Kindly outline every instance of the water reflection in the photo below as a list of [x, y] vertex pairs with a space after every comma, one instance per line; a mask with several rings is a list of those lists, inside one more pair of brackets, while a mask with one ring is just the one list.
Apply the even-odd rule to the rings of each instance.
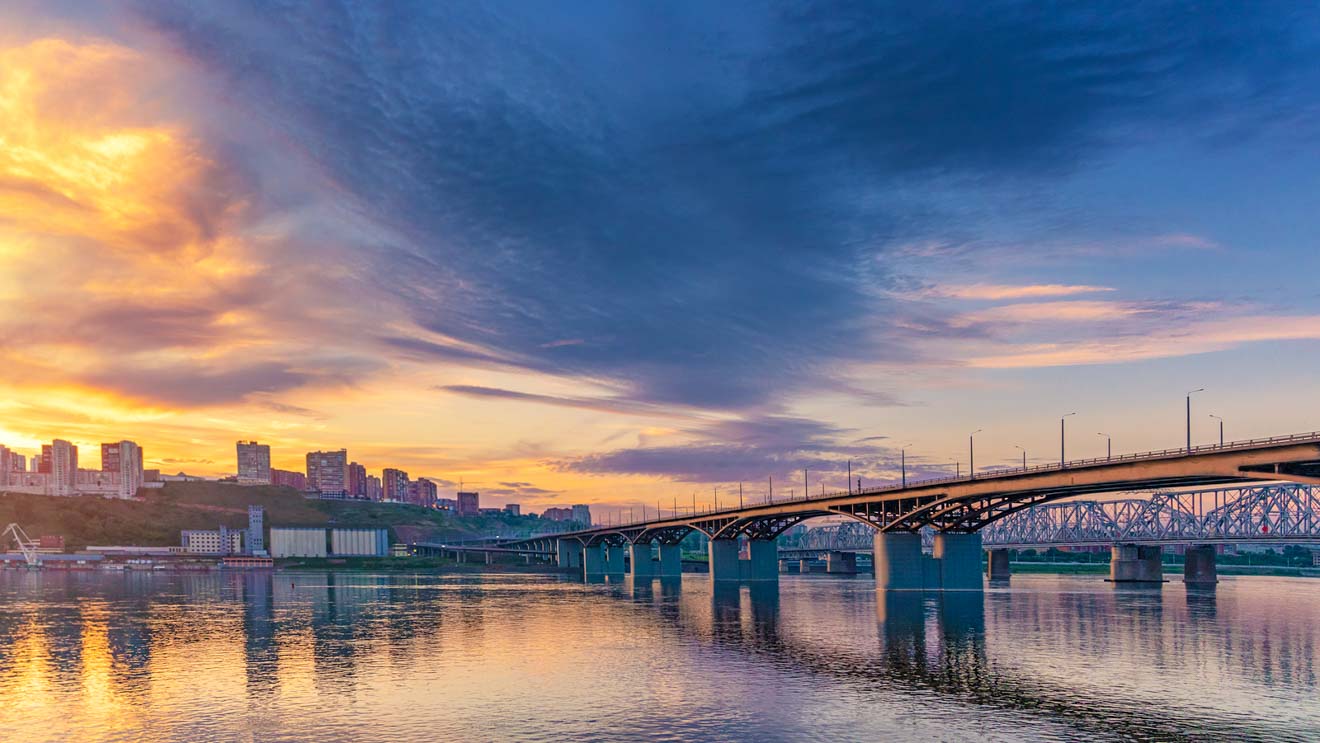
[[[1125, 591], [1078, 577], [1019, 576], [1011, 587], [979, 592], [876, 592], [871, 583], [810, 576], [744, 584], [713, 583], [699, 578], [582, 582], [538, 575], [403, 576], [327, 572], [166, 574], [51, 573], [0, 572], [0, 723], [18, 739], [188, 739], [243, 736], [265, 739], [384, 740], [424, 727], [440, 739], [483, 738], [469, 730], [497, 730], [511, 737], [587, 737], [606, 728], [710, 738], [856, 737], [863, 729], [879, 737], [993, 737], [1060, 740], [1081, 738], [1308, 740], [1320, 734], [1315, 667], [1320, 582], [1279, 579], [1227, 580], [1216, 590], [1185, 590], [1179, 585]], [[515, 697], [521, 712], [509, 715], [504, 702]]]

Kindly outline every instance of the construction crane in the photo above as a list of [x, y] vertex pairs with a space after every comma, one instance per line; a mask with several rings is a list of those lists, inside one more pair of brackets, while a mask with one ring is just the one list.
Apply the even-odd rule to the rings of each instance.
[[18, 524], [10, 523], [0, 534], [0, 548], [4, 545], [6, 537], [12, 535], [29, 568], [41, 566], [40, 555], [36, 548], [36, 542], [30, 539]]

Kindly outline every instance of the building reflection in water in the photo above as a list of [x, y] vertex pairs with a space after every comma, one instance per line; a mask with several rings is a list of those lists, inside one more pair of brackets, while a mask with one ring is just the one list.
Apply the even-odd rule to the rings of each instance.
[[[587, 704], [571, 695], [584, 665], [630, 663], [677, 711], [694, 704], [691, 688], [718, 682], [720, 668], [732, 665], [758, 677], [867, 694], [923, 695], [932, 705], [970, 705], [1056, 720], [1098, 733], [1160, 738], [1208, 733], [1267, 739], [1320, 728], [1320, 712], [1300, 702], [1315, 697], [1320, 592], [1304, 581], [1227, 581], [1216, 590], [1188, 590], [1177, 584], [1127, 591], [1095, 581], [1034, 576], [983, 592], [876, 592], [871, 583], [804, 576], [779, 582], [717, 583], [701, 578], [585, 582], [542, 576], [426, 576], [317, 572], [221, 572], [196, 574], [10, 573], [0, 573], [0, 710], [0, 721], [37, 727], [77, 723], [85, 733], [146, 727], [164, 737], [205, 737], [217, 731], [151, 717], [156, 709], [193, 709], [206, 720], [208, 707], [242, 716], [249, 728], [291, 729], [314, 736], [320, 724], [352, 718], [334, 700], [361, 699], [384, 714], [434, 716], [462, 702], [468, 714], [531, 689], [560, 705]], [[317, 717], [292, 719], [309, 708]]]

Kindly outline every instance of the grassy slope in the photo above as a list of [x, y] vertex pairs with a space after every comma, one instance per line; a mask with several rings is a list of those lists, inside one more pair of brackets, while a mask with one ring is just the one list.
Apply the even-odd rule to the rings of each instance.
[[207, 482], [169, 483], [160, 490], [143, 490], [144, 501], [132, 501], [84, 497], [58, 497], [22, 494], [0, 494], [0, 527], [16, 521], [31, 537], [48, 534], [65, 536], [67, 548], [77, 549], [90, 545], [179, 545], [181, 529], [213, 529], [220, 525], [243, 529], [247, 524], [247, 505], [254, 504], [265, 506], [267, 526], [313, 526], [390, 527], [392, 540], [421, 538], [454, 539], [476, 536], [493, 530], [503, 534], [528, 533], [535, 525], [534, 520], [507, 516], [455, 518], [445, 513], [406, 505], [363, 502], [307, 500], [295, 490], [275, 487], [247, 487]]

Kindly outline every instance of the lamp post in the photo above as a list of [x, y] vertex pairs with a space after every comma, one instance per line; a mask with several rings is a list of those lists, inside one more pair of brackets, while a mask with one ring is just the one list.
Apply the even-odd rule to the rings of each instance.
[[1107, 440], [1107, 460], [1112, 459], [1112, 439], [1109, 434], [1101, 432], [1096, 434], [1099, 436], [1105, 436]]
[[1075, 412], [1071, 412], [1061, 416], [1060, 422], [1060, 467], [1062, 468], [1066, 467], [1065, 446], [1065, 422], [1066, 418], [1077, 414]]
[[969, 479], [975, 479], [974, 453], [974, 436], [984, 429], [978, 429], [970, 434], [969, 435]]
[[1189, 391], [1186, 396], [1186, 449], [1189, 454], [1192, 448], [1191, 437], [1191, 395], [1205, 390], [1203, 388], [1199, 388], [1194, 390]]
[[1014, 447], [1022, 451], [1022, 467], [1025, 472], [1027, 465], [1027, 453], [1024, 447], [1018, 445], [1014, 445]]
[[1224, 445], [1224, 422], [1222, 417], [1214, 414], [1210, 414], [1209, 417], [1217, 420], [1219, 425], [1219, 445], [1222, 449]]
[[906, 462], [905, 460], [906, 448], [912, 445], [911, 443], [907, 445], [904, 445], [901, 449], [901, 487], [906, 488]]

